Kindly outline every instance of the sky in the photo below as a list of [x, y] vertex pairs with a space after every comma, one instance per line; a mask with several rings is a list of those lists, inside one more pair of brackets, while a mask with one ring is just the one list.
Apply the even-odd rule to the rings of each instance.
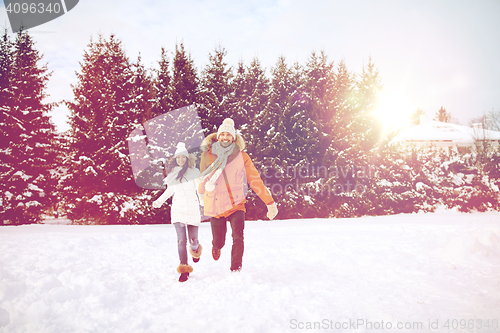
[[[350, 71], [359, 74], [370, 57], [378, 69], [383, 87], [379, 111], [387, 122], [404, 122], [416, 108], [422, 108], [431, 119], [442, 106], [462, 125], [469, 125], [470, 121], [491, 111], [500, 111], [500, 0], [377, 0], [277, 0], [273, 1], [263, 0], [192, 0], [176, 1], [80, 0], [76, 7], [59, 18], [28, 30], [52, 73], [47, 90], [47, 103], [74, 99], [71, 85], [77, 83], [75, 72], [80, 72], [83, 54], [92, 38], [114, 34], [121, 40], [129, 58], [135, 61], [140, 54], [146, 67], [157, 68], [162, 46], [171, 52], [182, 41], [200, 71], [208, 62], [208, 56], [219, 44], [227, 50], [227, 64], [235, 67], [241, 59], [247, 66], [256, 56], [267, 70], [268, 75], [280, 56], [284, 56], [290, 65], [296, 62], [305, 65], [312, 52], [324, 51], [332, 62], [345, 61]], [[59, 132], [69, 129], [67, 122], [68, 110], [63, 104], [50, 113]], [[0, 1], [0, 26], [11, 32], [4, 2]]]

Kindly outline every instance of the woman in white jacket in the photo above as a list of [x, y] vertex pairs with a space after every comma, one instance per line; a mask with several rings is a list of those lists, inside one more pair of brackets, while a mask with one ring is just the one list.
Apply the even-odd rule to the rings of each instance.
[[187, 243], [186, 228], [189, 239], [189, 251], [192, 256], [194, 262], [198, 262], [202, 252], [202, 247], [199, 243], [198, 236], [198, 230], [201, 220], [197, 190], [200, 172], [195, 166], [195, 159], [194, 155], [190, 155], [185, 147], [185, 144], [181, 142], [177, 145], [177, 149], [172, 159], [167, 166], [167, 176], [165, 180], [167, 188], [161, 196], [153, 202], [153, 207], [158, 208], [169, 198], [173, 195], [171, 210], [171, 221], [174, 225], [177, 233], [179, 258], [181, 262], [176, 271], [181, 274], [178, 281], [182, 282], [186, 281], [193, 270], [192, 266], [188, 265], [188, 258], [186, 249]]

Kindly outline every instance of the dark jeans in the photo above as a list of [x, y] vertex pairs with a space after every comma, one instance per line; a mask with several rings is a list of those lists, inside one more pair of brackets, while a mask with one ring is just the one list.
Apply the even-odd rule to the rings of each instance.
[[225, 244], [225, 240], [227, 229], [227, 221], [229, 221], [231, 226], [233, 243], [231, 253], [231, 269], [234, 270], [241, 268], [244, 249], [244, 241], [245, 211], [237, 211], [225, 218], [211, 218], [210, 220], [213, 239], [212, 246], [217, 249], [221, 249]]
[[[188, 264], [187, 248], [187, 243], [186, 224], [182, 223], [174, 223], [175, 228], [177, 233], [178, 245], [178, 250], [180, 262], [182, 264]], [[187, 225], [187, 232], [189, 236], [189, 240], [192, 251], [197, 251], [199, 246], [198, 235], [198, 226]]]

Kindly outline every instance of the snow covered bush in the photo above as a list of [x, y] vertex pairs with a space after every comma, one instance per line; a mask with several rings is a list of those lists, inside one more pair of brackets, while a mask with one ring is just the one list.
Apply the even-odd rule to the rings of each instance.
[[487, 166], [487, 172], [484, 165], [478, 165], [478, 160], [475, 156], [465, 155], [467, 156], [451, 155], [449, 160], [443, 163], [442, 167], [446, 174], [444, 178], [442, 190], [443, 190], [443, 203], [449, 208], [458, 207], [459, 211], [463, 212], [496, 210], [500, 208], [498, 187], [495, 183], [495, 168]]

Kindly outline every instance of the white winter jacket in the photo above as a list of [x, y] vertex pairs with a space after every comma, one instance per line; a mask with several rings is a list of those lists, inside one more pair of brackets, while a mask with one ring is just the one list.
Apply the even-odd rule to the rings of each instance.
[[167, 188], [157, 201], [162, 204], [173, 195], [173, 199], [171, 209], [171, 223], [181, 222], [197, 226], [201, 225], [200, 206], [199, 199], [197, 193], [197, 189], [199, 182], [198, 178], [201, 172], [196, 168], [188, 168], [181, 181], [175, 179], [182, 167], [175, 167], [167, 176], [165, 180]]

